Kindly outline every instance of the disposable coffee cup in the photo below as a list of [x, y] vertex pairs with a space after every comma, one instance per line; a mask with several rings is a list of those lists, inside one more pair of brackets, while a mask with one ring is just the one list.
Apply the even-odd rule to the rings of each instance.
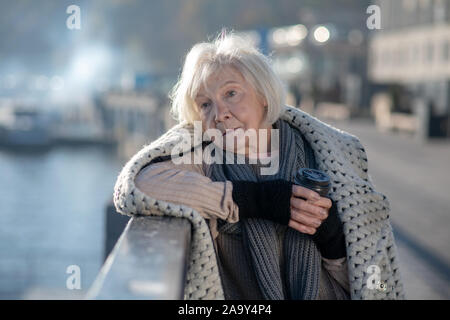
[[306, 168], [302, 168], [298, 170], [298, 171], [294, 179], [294, 183], [296, 184], [312, 190], [318, 193], [322, 197], [327, 197], [331, 186], [331, 182], [330, 178], [327, 174], [322, 171], [314, 169]]

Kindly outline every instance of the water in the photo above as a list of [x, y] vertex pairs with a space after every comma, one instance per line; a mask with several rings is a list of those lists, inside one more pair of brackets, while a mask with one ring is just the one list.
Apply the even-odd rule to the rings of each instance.
[[[95, 147], [64, 148], [60, 147], [45, 152], [23, 153], [0, 151], [0, 299], [80, 298], [93, 282], [103, 262], [105, 206], [112, 200], [113, 186], [121, 167], [112, 150]], [[69, 290], [66, 286], [66, 281], [70, 275], [65, 271], [69, 265], [79, 265], [81, 272], [81, 290]]]

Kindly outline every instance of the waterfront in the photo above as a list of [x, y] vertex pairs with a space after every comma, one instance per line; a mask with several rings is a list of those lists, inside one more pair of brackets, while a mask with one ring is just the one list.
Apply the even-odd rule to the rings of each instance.
[[[105, 205], [112, 199], [114, 183], [121, 166], [112, 149], [92, 147], [58, 147], [46, 151], [19, 153], [0, 149], [0, 299], [66, 298], [79, 297], [87, 290], [95, 278], [103, 262]], [[79, 265], [81, 272], [81, 290], [66, 290], [66, 280], [70, 275], [65, 272], [68, 265]]]
[[[265, 97], [272, 104], [270, 96], [286, 97], [285, 102], [357, 136], [367, 153], [370, 174], [376, 190], [386, 195], [391, 207], [389, 214], [398, 251], [398, 265], [407, 299], [450, 299], [450, 203], [448, 193], [450, 146], [450, 0], [430, 1], [347, 0], [219, 1], [213, 4], [209, 1], [79, 1], [75, 4], [52, 0], [4, 2], [1, 12], [0, 89], [0, 299], [82, 299], [95, 278], [111, 277], [113, 286], [100, 282], [102, 290], [115, 299], [142, 298], [146, 294], [176, 285], [180, 294], [182, 283], [174, 275], [173, 269], [184, 270], [186, 258], [162, 268], [171, 277], [162, 277], [154, 266], [161, 261], [161, 250], [166, 258], [173, 258], [187, 238], [180, 233], [175, 237], [149, 222], [159, 219], [144, 218], [145, 232], [125, 233], [122, 248], [126, 255], [112, 255], [103, 273], [98, 274], [104, 259], [105, 233], [108, 237], [106, 254], [115, 244], [129, 218], [117, 214], [111, 204], [114, 184], [123, 164], [141, 149], [176, 124], [170, 109], [173, 101], [187, 101], [196, 99], [172, 99], [187, 86], [191, 76], [200, 71], [193, 62], [182, 75], [182, 62], [195, 44], [220, 39], [233, 32], [265, 56], [284, 88]], [[379, 266], [389, 264], [390, 246], [385, 245], [385, 236], [363, 227], [362, 232], [347, 243], [357, 252], [348, 263], [350, 280], [357, 297], [369, 287], [369, 275], [354, 277], [369, 260]], [[73, 275], [66, 270], [74, 265], [80, 269], [81, 290], [69, 290], [66, 285]], [[142, 207], [165, 207], [160, 203], [135, 198], [134, 205], [140, 212]], [[370, 246], [357, 247], [367, 242], [378, 243], [376, 257]], [[357, 200], [355, 213], [363, 206], [377, 206]], [[264, 82], [263, 72], [251, 73]], [[241, 75], [253, 85], [249, 72]], [[381, 276], [389, 277], [393, 267]], [[232, 117], [235, 109], [227, 104]], [[212, 103], [217, 100], [207, 92]], [[157, 258], [146, 255], [153, 252]]]

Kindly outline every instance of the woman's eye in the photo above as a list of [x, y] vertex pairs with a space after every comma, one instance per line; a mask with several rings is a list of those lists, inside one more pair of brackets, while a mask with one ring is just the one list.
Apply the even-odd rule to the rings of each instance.
[[232, 90], [231, 90], [227, 92], [227, 96], [230, 97], [232, 97], [236, 95], [237, 94], [236, 91]]
[[203, 103], [201, 104], [201, 108], [205, 108], [209, 107], [210, 103], [208, 102]]

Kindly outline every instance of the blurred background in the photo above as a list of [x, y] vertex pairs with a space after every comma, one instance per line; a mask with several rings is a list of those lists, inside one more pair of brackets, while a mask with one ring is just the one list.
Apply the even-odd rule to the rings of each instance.
[[[368, 154], [370, 172], [378, 190], [388, 196], [392, 207], [391, 219], [399, 251], [400, 267], [408, 299], [450, 299], [450, 194], [448, 186], [450, 176], [450, 0], [405, 0], [387, 1], [343, 0], [167, 0], [163, 1], [115, 0], [66, 1], [61, 0], [0, 0], [0, 299], [81, 299], [91, 285], [128, 219], [117, 214], [112, 206], [112, 193], [115, 180], [122, 167], [133, 154], [175, 124], [169, 113], [168, 92], [175, 83], [188, 49], [197, 42], [213, 39], [224, 27], [246, 37], [272, 58], [273, 66], [289, 90], [288, 103], [360, 138]], [[67, 285], [71, 265], [80, 266], [81, 287], [70, 291]]]

